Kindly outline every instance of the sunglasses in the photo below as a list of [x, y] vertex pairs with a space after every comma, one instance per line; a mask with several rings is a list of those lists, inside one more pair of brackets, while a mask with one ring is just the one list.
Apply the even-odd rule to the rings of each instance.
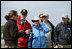
[[42, 18], [46, 18], [48, 16], [42, 16]]
[[38, 20], [32, 20], [33, 23], [36, 22], [40, 21]]

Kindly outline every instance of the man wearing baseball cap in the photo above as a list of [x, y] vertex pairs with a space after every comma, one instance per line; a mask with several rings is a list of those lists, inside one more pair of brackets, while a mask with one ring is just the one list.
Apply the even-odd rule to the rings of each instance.
[[17, 47], [20, 48], [28, 48], [28, 43], [29, 35], [32, 29], [31, 25], [26, 19], [28, 12], [26, 9], [22, 9], [21, 11], [21, 15], [18, 16], [17, 23], [19, 33], [22, 33], [20, 37], [18, 39]]
[[63, 15], [62, 18], [62, 22], [61, 22], [56, 26], [55, 31], [54, 37], [56, 45], [54, 48], [71, 48], [71, 25], [72, 24], [68, 23], [67, 17], [68, 19], [68, 15]]

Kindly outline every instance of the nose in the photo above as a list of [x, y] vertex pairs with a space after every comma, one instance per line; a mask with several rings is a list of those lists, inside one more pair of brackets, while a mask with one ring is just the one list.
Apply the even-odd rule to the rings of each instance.
[[23, 17], [21, 15], [21, 20], [23, 20]]

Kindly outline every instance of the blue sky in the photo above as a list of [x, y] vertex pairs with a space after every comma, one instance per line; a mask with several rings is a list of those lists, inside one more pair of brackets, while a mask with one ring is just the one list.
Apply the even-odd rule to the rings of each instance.
[[20, 14], [20, 11], [23, 9], [27, 9], [28, 11], [28, 15], [26, 19], [32, 24], [31, 20], [36, 16], [40, 14], [40, 13], [49, 14], [49, 20], [56, 26], [60, 21], [61, 23], [61, 16], [64, 14], [68, 14], [70, 19], [71, 19], [71, 1], [1, 1], [1, 25], [4, 25], [6, 22], [5, 18], [3, 17], [8, 14], [10, 10], [15, 10], [19, 13], [17, 14]]

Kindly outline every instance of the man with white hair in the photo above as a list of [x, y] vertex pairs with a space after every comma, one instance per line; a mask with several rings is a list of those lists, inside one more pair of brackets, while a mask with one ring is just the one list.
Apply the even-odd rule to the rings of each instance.
[[68, 23], [68, 15], [63, 15], [62, 18], [62, 22], [57, 25], [55, 29], [54, 39], [55, 39], [56, 46], [53, 48], [71, 48], [71, 25], [69, 21]]

